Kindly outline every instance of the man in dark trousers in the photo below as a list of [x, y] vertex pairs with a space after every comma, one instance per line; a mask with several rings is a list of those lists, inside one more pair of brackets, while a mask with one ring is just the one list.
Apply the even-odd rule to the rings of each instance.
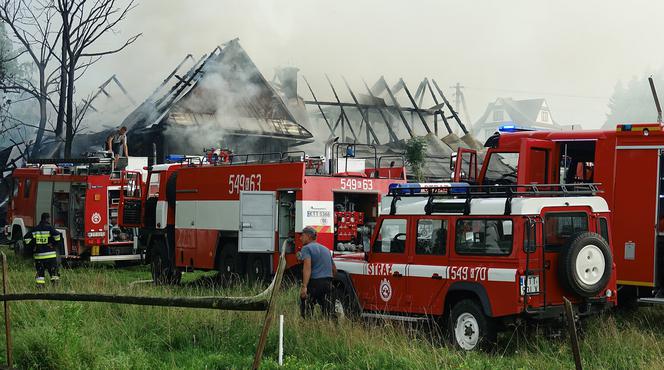
[[300, 293], [301, 302], [300, 307], [302, 317], [305, 318], [312, 314], [315, 304], [319, 304], [325, 316], [332, 317], [334, 312], [334, 305], [331, 299], [332, 283], [332, 278], [336, 273], [336, 267], [332, 258], [331, 250], [316, 242], [317, 232], [311, 227], [306, 227], [302, 230], [301, 237], [303, 247], [300, 253], [300, 259], [303, 263], [303, 274], [302, 285]]
[[27, 247], [33, 250], [36, 270], [36, 283], [38, 287], [43, 287], [45, 283], [45, 270], [48, 270], [50, 277], [52, 283], [57, 283], [59, 279], [57, 255], [57, 248], [62, 244], [62, 238], [60, 233], [51, 226], [49, 213], [42, 213], [40, 223], [23, 237]]

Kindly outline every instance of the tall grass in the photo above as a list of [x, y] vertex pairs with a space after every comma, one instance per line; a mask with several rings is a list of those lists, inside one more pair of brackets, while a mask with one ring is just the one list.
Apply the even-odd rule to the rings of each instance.
[[[206, 369], [242, 369], [250, 367], [264, 316], [263, 312], [240, 312], [91, 303], [34, 301], [11, 303], [16, 366], [20, 368], [49, 369], [164, 369], [177, 368]], [[566, 340], [545, 338], [535, 330], [510, 330], [501, 335], [498, 349], [493, 353], [461, 353], [447, 347], [434, 337], [435, 331], [391, 322], [331, 322], [321, 319], [300, 320], [296, 287], [288, 287], [279, 298], [277, 314], [285, 314], [285, 368], [300, 369], [406, 369], [469, 368], [560, 369], [574, 367]], [[657, 309], [642, 309], [634, 313], [606, 315], [587, 321], [581, 343], [582, 357], [587, 368], [653, 369], [664, 368], [664, 312]], [[56, 291], [168, 296], [249, 295], [261, 291], [262, 287], [239, 284], [229, 289], [210, 284], [210, 274], [187, 274], [179, 287], [156, 287], [150, 284], [129, 284], [134, 281], [150, 278], [146, 267], [115, 269], [111, 266], [87, 266], [62, 270], [62, 284], [47, 289]], [[10, 262], [10, 291], [22, 292], [35, 290], [32, 263], [15, 259], [8, 251]], [[264, 357], [263, 368], [277, 369], [277, 332], [275, 326], [269, 335]]]

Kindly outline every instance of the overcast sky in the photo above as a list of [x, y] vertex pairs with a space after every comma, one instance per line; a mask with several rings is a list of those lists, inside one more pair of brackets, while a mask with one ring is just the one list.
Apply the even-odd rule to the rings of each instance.
[[[241, 44], [269, 80], [276, 66], [298, 66], [324, 98], [329, 95], [323, 74], [328, 73], [333, 78], [347, 77], [359, 90], [362, 76], [370, 82], [383, 75], [392, 83], [402, 76], [414, 90], [423, 77], [434, 77], [443, 88], [459, 82], [468, 88], [464, 90], [472, 121], [478, 119], [487, 104], [498, 97], [529, 98], [546, 97], [555, 120], [562, 124], [580, 124], [587, 128], [595, 128], [604, 123], [608, 100], [616, 83], [649, 73], [664, 65], [664, 1], [466, 1], [290, 0], [273, 1], [243, 0], [142, 0], [116, 34], [104, 41], [109, 42], [140, 32], [144, 34], [133, 46], [100, 62], [79, 88], [81, 92], [89, 91], [115, 72], [135, 97], [143, 100], [188, 52], [197, 58], [225, 41], [239, 37]], [[301, 87], [300, 93], [308, 98]]]

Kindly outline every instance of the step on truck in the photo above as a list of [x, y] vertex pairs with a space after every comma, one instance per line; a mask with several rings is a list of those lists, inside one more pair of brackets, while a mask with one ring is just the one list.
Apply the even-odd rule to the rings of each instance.
[[616, 305], [616, 271], [609, 239], [610, 215], [607, 204], [593, 183], [569, 189], [560, 185], [547, 185], [545, 189], [527, 185], [493, 187], [489, 190], [463, 183], [442, 184], [409, 184], [393, 186], [382, 201], [382, 211], [369, 247], [366, 252], [334, 257], [338, 272], [334, 280], [338, 301], [346, 316], [394, 319], [414, 322], [432, 320], [446, 329], [454, 345], [466, 351], [493, 345], [499, 330], [517, 319], [553, 321], [563, 320], [564, 297], [568, 298], [579, 316], [592, 315]]
[[[405, 167], [394, 165], [393, 158], [378, 158], [373, 147], [374, 155], [369, 158], [355, 156], [356, 144], [337, 143], [331, 148], [332, 158], [311, 157], [302, 152], [247, 154], [234, 154], [224, 151], [212, 150], [202, 159], [195, 157], [171, 156], [172, 163], [156, 165], [149, 170], [144, 205], [145, 209], [141, 237], [146, 249], [146, 261], [152, 264], [153, 279], [160, 283], [173, 283], [179, 280], [183, 271], [200, 270], [218, 270], [226, 280], [236, 276], [247, 276], [252, 279], [265, 280], [276, 271], [280, 251], [284, 248], [288, 268], [298, 267], [297, 253], [301, 249], [300, 232], [306, 226], [313, 226], [318, 232], [318, 242], [340, 253], [351, 253], [363, 250], [363, 245], [367, 243], [379, 214], [381, 196], [386, 193], [391, 183], [406, 183]], [[379, 164], [388, 162], [392, 165], [382, 168]]]
[[[485, 186], [504, 185], [520, 183], [537, 184], [553, 183], [570, 186], [575, 184], [602, 183], [602, 192], [597, 195], [605, 199], [611, 211], [612, 226], [609, 238], [616, 251], [614, 258], [617, 266], [620, 305], [634, 305], [637, 301], [643, 303], [664, 303], [664, 135], [662, 123], [645, 123], [641, 124], [620, 124], [613, 130], [563, 131], [534, 131], [520, 129], [512, 125], [504, 127], [486, 141], [487, 151], [480, 171], [473, 172], [472, 182]], [[475, 154], [470, 151], [465, 154], [464, 164]]]
[[[147, 157], [125, 157], [122, 164], [125, 170], [113, 172], [110, 153], [91, 153], [89, 157], [62, 159], [41, 159], [31, 160], [26, 167], [15, 169], [12, 174], [13, 183], [8, 214], [9, 218], [6, 232], [18, 255], [31, 256], [31, 251], [26, 250], [22, 237], [38, 224], [41, 213], [51, 213], [52, 226], [63, 234], [63, 246], [58, 255], [65, 260], [124, 263], [141, 259], [141, 249], [138, 242], [136, 225], [140, 224], [141, 215], [136, 205], [140, 204], [143, 172], [147, 164]], [[134, 227], [119, 226], [123, 223]]]

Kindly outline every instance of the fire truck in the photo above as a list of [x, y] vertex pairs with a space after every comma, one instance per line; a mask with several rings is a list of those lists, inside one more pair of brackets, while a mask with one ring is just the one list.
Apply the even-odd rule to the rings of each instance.
[[370, 158], [361, 158], [355, 155], [356, 144], [335, 143], [329, 158], [308, 156], [303, 152], [250, 154], [240, 155], [217, 150], [208, 152], [205, 158], [171, 156], [173, 163], [152, 166], [149, 170], [144, 201], [144, 219], [141, 235], [142, 243], [147, 246], [145, 259], [151, 263], [155, 282], [170, 283], [179, 281], [182, 270], [219, 270], [225, 278], [240, 275], [259, 280], [265, 279], [275, 272], [280, 252], [284, 247], [289, 268], [299, 265], [296, 253], [301, 249], [300, 232], [304, 226], [313, 226], [318, 232], [318, 242], [332, 250], [342, 253], [350, 253], [363, 250], [363, 245], [367, 244], [379, 213], [380, 195], [386, 193], [391, 183], [406, 183], [405, 167], [401, 166], [380, 167], [381, 159], [375, 154]]
[[495, 342], [497, 330], [517, 319], [559, 321], [563, 318], [564, 297], [569, 298], [578, 316], [590, 315], [616, 306], [616, 270], [609, 241], [610, 219], [609, 207], [594, 184], [583, 184], [569, 190], [565, 185], [549, 185], [544, 189], [531, 185], [482, 187], [459, 183], [394, 185], [382, 201], [382, 212], [377, 222], [370, 249], [366, 252], [334, 257], [338, 272], [333, 282], [339, 303], [347, 317], [381, 318], [416, 322], [433, 320], [447, 330], [454, 346], [467, 351], [490, 346]]
[[[571, 186], [577, 184], [602, 183], [600, 196], [605, 199], [610, 209], [613, 227], [610, 236], [610, 243], [616, 247], [615, 262], [617, 266], [620, 304], [649, 303], [664, 303], [664, 193], [664, 132], [660, 123], [621, 124], [614, 130], [565, 131], [530, 131], [511, 125], [501, 127], [500, 131], [488, 139], [485, 145], [488, 149], [480, 171], [476, 169], [463, 171], [470, 174], [469, 182], [486, 186], [517, 184], [564, 184]], [[467, 149], [464, 161], [464, 167], [477, 154]]]
[[134, 205], [140, 205], [142, 173], [147, 165], [147, 157], [126, 157], [125, 170], [111, 171], [111, 159], [107, 153], [91, 153], [90, 157], [62, 160], [34, 160], [25, 167], [16, 169], [12, 174], [13, 186], [9, 209], [9, 221], [6, 230], [17, 254], [29, 256], [31, 252], [26, 249], [22, 237], [33, 227], [37, 225], [41, 214], [45, 212], [50, 213], [53, 227], [63, 234], [63, 247], [59, 252], [61, 258], [69, 260], [84, 260], [96, 262], [106, 262], [113, 261], [120, 264], [130, 261], [139, 261], [141, 257], [137, 236], [137, 229], [120, 226], [121, 220], [128, 224], [140, 222], [140, 209]]

